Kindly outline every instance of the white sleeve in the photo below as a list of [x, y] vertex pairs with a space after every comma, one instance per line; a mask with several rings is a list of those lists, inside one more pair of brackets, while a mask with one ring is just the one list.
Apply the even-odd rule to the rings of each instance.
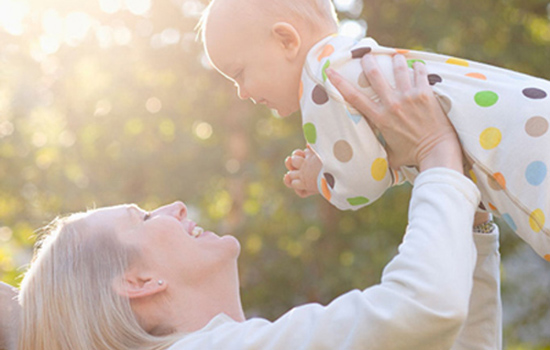
[[472, 284], [475, 261], [475, 249], [471, 232], [474, 211], [479, 202], [479, 193], [474, 184], [459, 173], [446, 169], [430, 169], [420, 174], [416, 180], [409, 211], [409, 226], [398, 254], [384, 270], [381, 283], [361, 291], [355, 290], [342, 295], [326, 306], [309, 304], [294, 308], [274, 322], [261, 319], [251, 319], [241, 323], [231, 321], [190, 334], [174, 345], [169, 350], [197, 350], [220, 349], [229, 350], [276, 349], [309, 350], [366, 349], [371, 350], [450, 349], [458, 334], [466, 317]]
[[498, 350], [502, 349], [502, 307], [500, 295], [500, 255], [498, 249], [498, 226], [494, 225], [494, 229], [492, 233], [486, 234], [474, 234], [474, 241], [476, 245], [477, 253], [477, 260], [474, 272], [474, 279], [467, 320], [457, 340], [451, 350]]

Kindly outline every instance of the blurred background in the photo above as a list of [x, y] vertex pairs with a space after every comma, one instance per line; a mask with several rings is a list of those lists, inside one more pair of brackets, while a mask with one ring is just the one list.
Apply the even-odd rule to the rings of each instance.
[[[399, 186], [372, 205], [357, 212], [339, 212], [319, 197], [301, 200], [283, 185], [284, 159], [293, 149], [304, 146], [299, 114], [282, 121], [264, 107], [236, 99], [234, 86], [210, 68], [193, 30], [207, 1], [199, 0], [0, 0], [0, 279], [17, 286], [31, 257], [36, 230], [60, 214], [133, 201], [148, 210], [181, 198], [190, 208], [191, 216], [203, 226], [222, 234], [233, 233], [243, 245], [240, 264], [244, 305], [247, 315], [274, 319], [294, 305], [314, 301], [326, 303], [343, 292], [377, 283], [384, 265], [392, 258], [405, 230], [410, 185]], [[382, 45], [433, 51], [492, 64], [550, 79], [550, 5], [547, 0], [335, 0], [344, 33], [353, 36], [371, 35]], [[550, 266], [504, 227], [501, 237], [505, 349], [550, 349]]]

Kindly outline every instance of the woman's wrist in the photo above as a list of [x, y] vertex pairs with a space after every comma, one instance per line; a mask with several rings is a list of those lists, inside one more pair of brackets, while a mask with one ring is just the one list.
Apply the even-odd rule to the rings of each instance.
[[429, 149], [418, 156], [419, 170], [421, 172], [431, 168], [439, 167], [443, 167], [451, 169], [463, 174], [463, 159], [459, 143], [454, 134], [453, 137], [447, 137], [442, 140], [433, 140], [433, 146], [425, 147]]

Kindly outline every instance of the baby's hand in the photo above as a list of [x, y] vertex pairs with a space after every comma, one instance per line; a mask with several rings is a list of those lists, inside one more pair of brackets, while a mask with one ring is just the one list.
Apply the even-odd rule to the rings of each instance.
[[285, 159], [285, 165], [288, 170], [284, 177], [284, 182], [286, 186], [294, 190], [299, 197], [304, 198], [319, 193], [317, 185], [317, 181], [318, 175], [322, 167], [322, 163], [315, 153], [311, 149], [307, 148], [303, 150], [298, 149], [293, 151], [291, 155]]

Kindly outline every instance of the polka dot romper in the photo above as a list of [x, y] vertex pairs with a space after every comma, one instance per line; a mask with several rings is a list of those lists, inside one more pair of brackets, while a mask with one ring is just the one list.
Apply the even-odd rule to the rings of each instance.
[[375, 101], [379, 100], [362, 73], [359, 59], [369, 52], [374, 54], [387, 79], [394, 85], [392, 54], [403, 53], [411, 66], [416, 60], [426, 64], [429, 74], [429, 81], [440, 103], [457, 131], [469, 162], [467, 172], [482, 192], [482, 206], [502, 219], [540, 255], [550, 262], [550, 227], [547, 220], [550, 216], [550, 179], [548, 173], [550, 158], [550, 82], [515, 72], [479, 63], [437, 54], [396, 49], [379, 46], [373, 39], [367, 38], [358, 42], [350, 38], [339, 36], [331, 36], [316, 44], [309, 53], [302, 75], [300, 95], [304, 134], [307, 142], [322, 160], [323, 166], [318, 179], [319, 192], [339, 209], [358, 209], [375, 201], [390, 187], [406, 179], [413, 182], [416, 173], [411, 169], [402, 169], [398, 173], [389, 169], [383, 141], [359, 113], [349, 106], [327, 78], [325, 71], [329, 67], [337, 71]]

